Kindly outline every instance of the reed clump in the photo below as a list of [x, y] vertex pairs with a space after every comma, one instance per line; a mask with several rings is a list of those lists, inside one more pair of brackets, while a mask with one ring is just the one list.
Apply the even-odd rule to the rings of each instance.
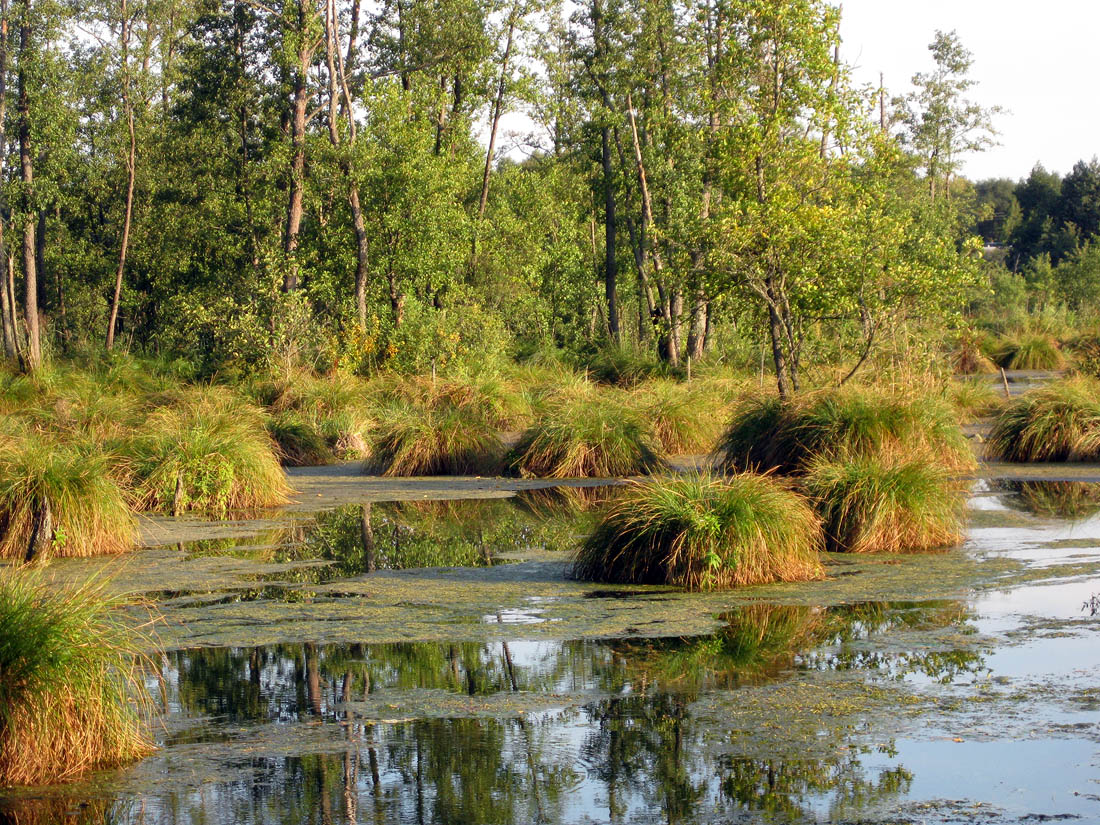
[[738, 404], [731, 423], [719, 441], [714, 455], [717, 467], [726, 472], [758, 471], [794, 475], [803, 475], [813, 460], [822, 456], [877, 454], [891, 450], [922, 451], [936, 456], [936, 460], [955, 472], [970, 470], [977, 464], [953, 410], [942, 399], [881, 390], [845, 388], [808, 393], [786, 401], [773, 397], [748, 397]]
[[102, 584], [94, 582], [73, 589], [45, 578], [40, 569], [23, 567], [0, 571], [0, 785], [39, 785], [73, 780], [92, 770], [117, 766], [140, 758], [153, 750], [145, 719], [151, 703], [142, 676], [143, 651], [147, 646], [142, 634], [120, 616], [117, 601], [105, 595]]
[[654, 439], [663, 453], [669, 455], [707, 452], [721, 431], [723, 419], [727, 411], [720, 395], [701, 382], [683, 383], [667, 380], [655, 380], [639, 386], [631, 393], [631, 403], [648, 424]]
[[147, 415], [144, 431], [123, 445], [132, 467], [132, 498], [139, 509], [179, 514], [190, 511], [223, 514], [285, 504], [289, 488], [275, 446], [265, 428], [262, 412], [233, 393], [217, 387], [202, 387], [181, 391], [167, 397]]
[[40, 558], [118, 553], [130, 549], [136, 534], [136, 524], [123, 490], [115, 480], [117, 460], [87, 442], [62, 441], [41, 432], [11, 429], [6, 437], [0, 437], [0, 557], [21, 561]]
[[817, 517], [804, 499], [775, 478], [744, 474], [722, 479], [705, 475], [654, 478], [630, 483], [574, 557], [573, 574], [579, 579], [624, 584], [667, 584], [697, 591], [781, 581], [806, 581], [824, 577], [819, 555], [821, 531]]
[[1100, 381], [1085, 377], [1079, 377], [1049, 384], [1026, 393], [1006, 406], [995, 419], [987, 444], [987, 454], [994, 459], [1012, 462], [1091, 462], [1100, 460]]
[[434, 403], [426, 406], [400, 401], [392, 402], [378, 412], [378, 422], [372, 435], [371, 454], [367, 468], [388, 476], [457, 475], [485, 475], [500, 472], [504, 450], [496, 425], [475, 405], [458, 404], [446, 399], [436, 399]]
[[1056, 340], [1042, 332], [1023, 331], [1019, 333], [1002, 337], [997, 343], [993, 352], [993, 359], [996, 365], [1007, 370], [1060, 370], [1065, 368], [1068, 363]]
[[828, 550], [836, 552], [871, 553], [885, 552], [896, 553], [929, 551], [960, 544], [963, 533], [966, 484], [947, 468], [926, 458], [886, 453], [877, 455], [850, 455], [837, 458], [823, 457], [812, 462], [801, 483], [806, 493], [813, 501], [823, 523]]
[[648, 474], [662, 466], [658, 444], [641, 413], [631, 403], [624, 392], [602, 390], [587, 383], [570, 391], [549, 394], [537, 403], [534, 422], [522, 435], [512, 453], [511, 466], [513, 471], [524, 477], [567, 478], [589, 477], [612, 478]]

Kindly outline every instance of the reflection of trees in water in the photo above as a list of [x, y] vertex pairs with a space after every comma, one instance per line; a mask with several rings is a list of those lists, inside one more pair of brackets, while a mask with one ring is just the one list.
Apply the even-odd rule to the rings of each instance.
[[1060, 481], [1000, 481], [995, 483], [996, 487], [1009, 493], [1005, 500], [1011, 506], [1036, 515], [1075, 519], [1082, 519], [1100, 512], [1100, 484], [1084, 482]]
[[[755, 813], [809, 817], [826, 803], [838, 811], [856, 811], [873, 801], [905, 793], [911, 777], [902, 767], [867, 769], [856, 752], [840, 748], [824, 759], [747, 759], [721, 750], [727, 732], [712, 717], [696, 718], [692, 711], [699, 696], [766, 680], [798, 666], [856, 667], [874, 648], [861, 646], [876, 634], [954, 626], [966, 620], [965, 609], [957, 602], [859, 604], [829, 609], [755, 604], [727, 614], [724, 628], [703, 638], [557, 642], [353, 645], [287, 645], [249, 649], [207, 649], [171, 653], [166, 681], [171, 702], [190, 714], [220, 714], [231, 723], [317, 719], [339, 724], [343, 746], [322, 755], [244, 758], [249, 776], [164, 800], [165, 810], [194, 809], [196, 821], [229, 822], [394, 822], [554, 822], [575, 820], [585, 814], [625, 821], [647, 812], [670, 822], [707, 821], [708, 815]], [[510, 718], [425, 718], [401, 722], [370, 721], [355, 714], [366, 708], [399, 716], [414, 715], [437, 699], [421, 691], [443, 691], [451, 696], [505, 694], [570, 694], [584, 703], [566, 710], [520, 714]], [[576, 809], [598, 799], [597, 812]], [[940, 662], [949, 673], [956, 663]]]
[[728, 803], [743, 810], [765, 814], [768, 818], [792, 820], [802, 818], [816, 819], [811, 803], [813, 797], [830, 796], [830, 821], [856, 814], [875, 803], [906, 794], [914, 776], [902, 766], [879, 770], [877, 775], [869, 776], [861, 763], [858, 752], [850, 750], [822, 760], [801, 759], [787, 760], [768, 758], [729, 758], [722, 760], [721, 794]]

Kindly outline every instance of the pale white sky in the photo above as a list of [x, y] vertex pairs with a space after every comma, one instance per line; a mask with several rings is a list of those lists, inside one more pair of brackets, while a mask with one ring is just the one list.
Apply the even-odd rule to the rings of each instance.
[[928, 46], [936, 29], [957, 31], [964, 46], [974, 54], [973, 78], [979, 81], [970, 97], [983, 106], [1000, 105], [1009, 111], [997, 120], [1001, 144], [967, 160], [963, 172], [972, 179], [992, 177], [1025, 178], [1036, 162], [1065, 175], [1076, 161], [1100, 155], [1100, 107], [1096, 90], [1100, 77], [1100, 0], [867, 0], [843, 0], [843, 59], [854, 67], [855, 80], [877, 86], [881, 70], [889, 93], [907, 92], [912, 74], [932, 67]]

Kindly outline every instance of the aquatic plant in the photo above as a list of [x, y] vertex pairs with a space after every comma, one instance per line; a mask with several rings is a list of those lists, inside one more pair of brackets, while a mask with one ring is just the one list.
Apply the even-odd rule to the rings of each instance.
[[551, 395], [537, 405], [535, 422], [522, 435], [512, 453], [511, 468], [524, 477], [565, 478], [588, 477], [612, 478], [648, 474], [662, 465], [657, 444], [642, 415], [628, 403], [629, 399], [618, 393], [609, 393], [588, 385], [570, 392]]
[[1040, 332], [1021, 332], [1014, 335], [1006, 335], [999, 340], [993, 352], [993, 359], [997, 366], [1013, 370], [1058, 370], [1066, 368], [1067, 360], [1054, 339]]
[[87, 442], [63, 442], [39, 432], [25, 431], [20, 435], [10, 431], [8, 437], [0, 438], [0, 558], [21, 560], [62, 556], [84, 556], [122, 552], [130, 549], [136, 532], [136, 524], [122, 490], [112, 476], [114, 460]]
[[1079, 377], [1049, 384], [1026, 393], [1009, 404], [995, 419], [987, 444], [987, 453], [991, 458], [1013, 462], [1100, 461], [1100, 384], [1095, 379]]
[[101, 581], [74, 588], [49, 580], [39, 568], [21, 567], [0, 571], [0, 785], [37, 785], [72, 780], [89, 771], [119, 765], [140, 758], [153, 749], [144, 719], [150, 702], [140, 668], [147, 641], [118, 611], [118, 601], [106, 595]]
[[261, 412], [230, 391], [214, 387], [202, 387], [178, 392], [149, 413], [143, 432], [129, 440], [123, 448], [131, 460], [133, 471], [133, 497], [138, 508], [179, 514], [188, 511], [223, 513], [232, 510], [247, 510], [283, 504], [289, 491], [285, 474], [278, 460], [276, 446], [267, 433]]
[[812, 461], [802, 481], [803, 488], [814, 503], [823, 523], [828, 549], [835, 552], [871, 553], [878, 552], [900, 553], [926, 551], [958, 544], [962, 540], [966, 487], [948, 468], [925, 458], [886, 453], [823, 458]]
[[786, 401], [773, 397], [747, 397], [736, 407], [732, 422], [720, 439], [714, 454], [717, 467], [726, 472], [756, 471], [798, 475], [804, 472], [814, 458], [822, 456], [873, 454], [888, 450], [924, 451], [935, 455], [944, 466], [957, 471], [969, 469], [975, 465], [974, 457], [950, 407], [940, 399], [881, 390], [845, 388], [808, 393]]
[[497, 428], [478, 406], [441, 402], [426, 406], [405, 402], [393, 402], [378, 412], [378, 422], [371, 438], [371, 456], [366, 467], [387, 476], [456, 475], [492, 474], [500, 471], [504, 449]]
[[807, 501], [779, 481], [771, 477], [743, 474], [723, 479], [698, 474], [679, 477], [661, 477], [631, 482], [609, 509], [575, 556], [572, 575], [585, 580], [630, 584], [669, 584], [697, 591], [780, 581], [802, 581], [822, 578], [823, 570], [817, 554], [821, 544], [821, 528]]

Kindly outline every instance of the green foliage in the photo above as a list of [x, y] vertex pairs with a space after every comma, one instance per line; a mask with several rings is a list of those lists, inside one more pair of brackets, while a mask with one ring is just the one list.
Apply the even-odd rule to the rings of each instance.
[[1100, 461], [1100, 384], [1094, 379], [1081, 377], [1052, 383], [1028, 392], [1008, 405], [996, 418], [988, 440], [987, 451], [991, 458], [1013, 462]]
[[534, 422], [523, 434], [512, 452], [511, 468], [523, 476], [557, 478], [593, 477], [614, 478], [649, 473], [661, 466], [659, 447], [642, 415], [629, 403], [629, 399], [617, 391], [604, 391], [586, 384], [579, 388], [550, 395], [537, 403]]
[[0, 436], [0, 558], [21, 560], [31, 557], [85, 556], [129, 550], [136, 535], [136, 525], [123, 492], [116, 480], [118, 458], [104, 453], [89, 443], [80, 441], [61, 441], [37, 432], [24, 432]]
[[926, 551], [958, 544], [962, 539], [967, 485], [948, 468], [926, 457], [910, 458], [889, 453], [816, 459], [810, 464], [802, 483], [807, 494], [814, 502], [823, 522], [828, 548], [833, 551], [861, 553], [888, 552], [893, 553]]
[[182, 391], [164, 399], [165, 404], [150, 411], [142, 432], [134, 435], [122, 448], [131, 460], [135, 503], [140, 509], [174, 513], [193, 511], [222, 514], [273, 506], [285, 502], [288, 489], [285, 475], [278, 461], [276, 447], [267, 433], [261, 412], [224, 389], [204, 387]]
[[805, 394], [786, 402], [776, 398], [748, 397], [737, 406], [732, 422], [720, 440], [715, 453], [719, 468], [729, 472], [750, 470], [779, 472], [783, 474], [803, 474], [815, 458], [844, 455], [867, 456], [893, 449], [925, 451], [954, 472], [974, 466], [974, 459], [951, 408], [940, 399], [881, 390], [844, 388]]
[[144, 716], [150, 703], [141, 668], [148, 641], [120, 614], [118, 601], [105, 596], [102, 582], [93, 581], [75, 589], [47, 578], [40, 568], [10, 568], [0, 571], [0, 785], [39, 785], [72, 780], [90, 771], [112, 767], [138, 759], [153, 749]]
[[707, 476], [661, 477], [630, 483], [621, 498], [614, 502], [576, 556], [573, 571], [578, 578], [604, 582], [639, 584], [669, 584], [695, 590], [723, 588], [780, 581], [806, 581], [824, 576], [818, 555], [821, 540], [820, 525], [806, 501], [774, 479], [746, 474], [718, 480]]

